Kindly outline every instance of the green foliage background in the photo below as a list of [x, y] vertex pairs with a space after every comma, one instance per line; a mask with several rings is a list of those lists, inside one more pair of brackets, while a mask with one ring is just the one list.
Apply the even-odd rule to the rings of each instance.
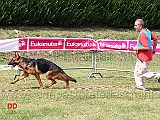
[[0, 5], [0, 25], [51, 25], [57, 27], [68, 27], [91, 26], [95, 26], [114, 27], [118, 27], [129, 28], [133, 27], [133, 26], [135, 19], [140, 18], [144, 19], [146, 26], [150, 27], [151, 28], [159, 28], [160, 24], [160, 0], [1, 0]]

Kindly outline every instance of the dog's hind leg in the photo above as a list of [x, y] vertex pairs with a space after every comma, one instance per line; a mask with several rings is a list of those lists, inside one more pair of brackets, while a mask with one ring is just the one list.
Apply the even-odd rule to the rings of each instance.
[[69, 81], [66, 75], [60, 71], [58, 70], [53, 70], [55, 71], [51, 70], [53, 71], [49, 71], [46, 73], [46, 77], [53, 82], [47, 85], [47, 87], [49, 87], [56, 83], [55, 79], [62, 80], [66, 83], [66, 88], [69, 88]]
[[51, 83], [46, 86], [46, 88], [48, 88], [54, 84], [58, 83], [53, 79], [48, 79], [52, 81]]
[[48, 73], [47, 71], [46, 78], [52, 81], [51, 83], [46, 86], [48, 88], [54, 84], [58, 83], [56, 82], [52, 73], [52, 71], [49, 71]]
[[26, 72], [24, 72], [21, 76], [17, 77], [18, 78], [14, 81], [10, 83], [13, 84], [14, 84], [19, 81], [29, 76], [30, 75]]
[[62, 80], [66, 83], [66, 89], [69, 88], [69, 80], [65, 74], [60, 72], [59, 73], [56, 77], [57, 79]]
[[34, 75], [37, 79], [40, 86], [40, 89], [43, 89], [43, 84], [40, 78], [40, 75], [38, 74], [34, 74]]
[[[50, 76], [46, 76], [48, 79], [52, 81], [51, 83], [46, 86], [48, 88], [54, 84], [58, 83], [55, 81], [55, 77], [54, 76], [48, 77]], [[66, 88], [69, 88], [69, 81], [68, 80], [64, 80], [62, 77], [58, 77], [57, 75], [56, 79], [63, 80], [66, 84]]]
[[69, 81], [67, 80], [65, 81], [66, 85], [66, 89], [69, 88]]

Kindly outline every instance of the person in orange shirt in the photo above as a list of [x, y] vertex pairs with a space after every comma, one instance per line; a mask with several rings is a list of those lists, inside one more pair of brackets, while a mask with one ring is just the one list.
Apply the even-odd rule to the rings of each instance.
[[[136, 51], [138, 60], [137, 60], [134, 71], [134, 76], [136, 85], [135, 89], [142, 90], [146, 90], [144, 83], [144, 78], [149, 79], [153, 79], [153, 78], [158, 80], [159, 83], [160, 81], [160, 73], [153, 72], [149, 72], [148, 69], [148, 67], [151, 61], [152, 61], [152, 57], [155, 53], [156, 48], [158, 40], [158, 39], [151, 31], [144, 27], [144, 21], [141, 19], [137, 19], [135, 22], [134, 26], [135, 30], [139, 32], [138, 40], [137, 42], [137, 46], [132, 48], [132, 50]], [[153, 47], [152, 44], [152, 40], [153, 42]]]

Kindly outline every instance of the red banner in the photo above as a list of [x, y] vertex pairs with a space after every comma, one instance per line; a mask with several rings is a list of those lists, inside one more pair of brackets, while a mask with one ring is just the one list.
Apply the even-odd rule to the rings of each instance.
[[97, 42], [94, 41], [94, 40], [86, 38], [87, 39], [83, 38], [67, 38], [65, 42], [65, 49], [68, 50], [97, 50]]
[[29, 43], [28, 48], [30, 50], [36, 50], [47, 49], [45, 50], [49, 49], [53, 49], [58, 50], [60, 49], [60, 50], [64, 49], [64, 39], [62, 38], [29, 38], [29, 40], [28, 45]]
[[117, 40], [98, 40], [99, 49], [102, 50], [111, 50], [109, 49], [118, 50], [127, 50], [128, 48], [128, 41], [124, 40], [121, 41]]

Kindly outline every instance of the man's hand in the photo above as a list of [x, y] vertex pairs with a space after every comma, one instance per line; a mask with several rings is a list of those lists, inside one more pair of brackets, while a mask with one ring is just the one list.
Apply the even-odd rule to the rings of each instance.
[[155, 54], [155, 50], [153, 50], [152, 52], [153, 56]]
[[138, 46], [136, 46], [129, 49], [132, 51], [137, 51], [138, 50]]

